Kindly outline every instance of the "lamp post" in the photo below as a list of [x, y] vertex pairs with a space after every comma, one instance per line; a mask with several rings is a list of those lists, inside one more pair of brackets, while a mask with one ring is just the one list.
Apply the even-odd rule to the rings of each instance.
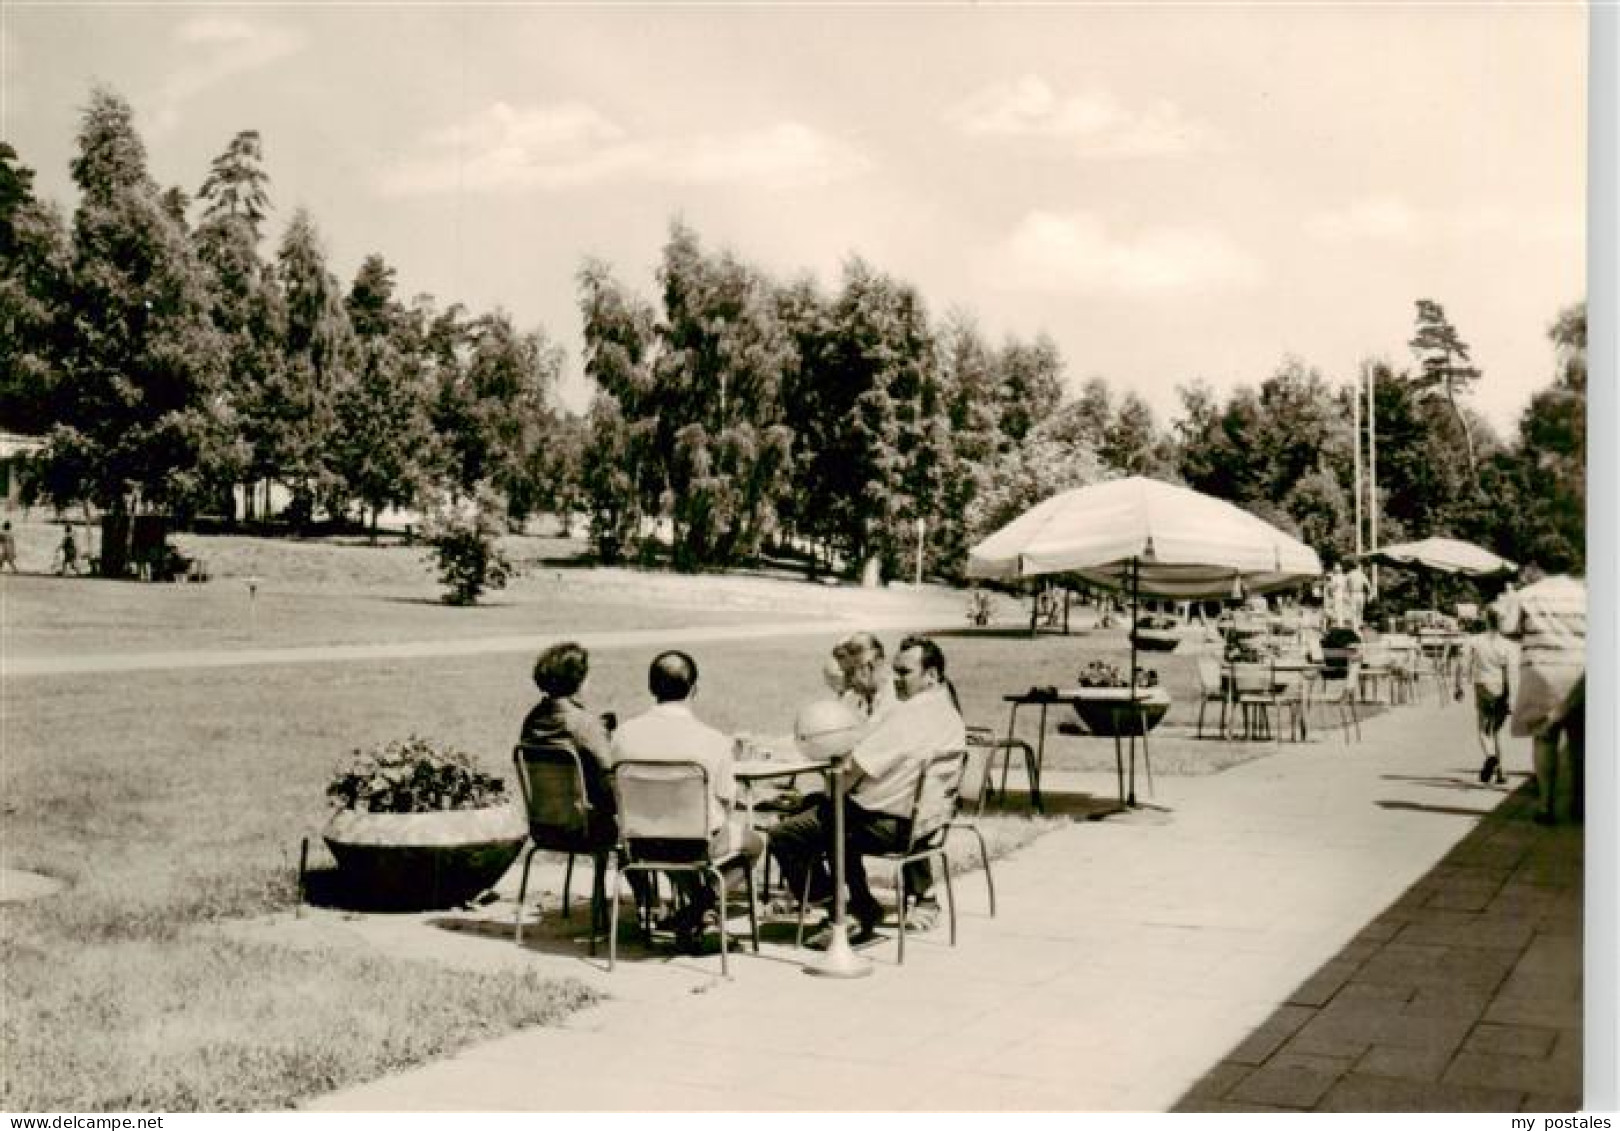
[[871, 963], [855, 953], [849, 942], [846, 923], [844, 808], [846, 754], [834, 757], [832, 766], [834, 827], [834, 912], [828, 948], [822, 958], [803, 967], [805, 973], [813, 976], [851, 979], [872, 974]]

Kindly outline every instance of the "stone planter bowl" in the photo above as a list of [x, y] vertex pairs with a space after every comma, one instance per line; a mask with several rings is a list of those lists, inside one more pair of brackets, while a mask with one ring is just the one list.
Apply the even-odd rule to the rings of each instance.
[[[1112, 736], [1115, 732], [1116, 719], [1121, 726], [1128, 726], [1132, 723], [1128, 715], [1114, 712], [1110, 707], [1126, 701], [1128, 693], [1125, 688], [1084, 688], [1085, 696], [1074, 702], [1074, 709], [1089, 733], [1095, 736]], [[1164, 719], [1171, 705], [1170, 695], [1161, 687], [1142, 689], [1139, 700], [1147, 730], [1151, 731]]]
[[460, 905], [495, 884], [515, 860], [527, 836], [527, 821], [516, 805], [506, 804], [489, 808], [401, 814], [346, 809], [335, 812], [323, 835], [336, 861], [348, 901], [368, 907], [395, 910], [445, 909]]

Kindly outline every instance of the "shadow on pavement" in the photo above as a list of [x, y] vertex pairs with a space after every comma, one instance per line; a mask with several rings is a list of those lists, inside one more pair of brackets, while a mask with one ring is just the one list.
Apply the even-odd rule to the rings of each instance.
[[[1264, 1111], [1575, 1111], [1582, 1098], [1582, 890], [1584, 836], [1578, 824], [1542, 828], [1532, 822], [1534, 791], [1527, 784], [1508, 797], [1442, 859], [1290, 995], [1273, 1014], [1190, 1088], [1173, 1109], [1186, 1112]], [[1477, 815], [1477, 811], [1386, 802], [1381, 805], [1449, 814]]]

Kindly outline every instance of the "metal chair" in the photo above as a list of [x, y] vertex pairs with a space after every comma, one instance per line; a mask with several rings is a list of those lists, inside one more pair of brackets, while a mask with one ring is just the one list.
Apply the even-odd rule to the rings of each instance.
[[1242, 716], [1246, 739], [1275, 737], [1280, 742], [1280, 728], [1273, 727], [1272, 711], [1280, 712], [1282, 705], [1276, 697], [1273, 668], [1269, 662], [1239, 662], [1231, 665], [1232, 698]]
[[620, 865], [615, 874], [613, 897], [609, 903], [609, 971], [616, 963], [619, 880], [635, 873], [694, 876], [700, 883], [714, 882], [719, 902], [721, 973], [728, 977], [728, 906], [725, 870], [740, 867], [746, 882], [751, 941], [756, 954], [760, 948], [753, 868], [747, 853], [740, 848], [715, 856], [711, 836], [711, 792], [707, 768], [696, 761], [626, 760], [614, 764], [612, 782], [618, 809], [620, 836]]
[[1344, 670], [1342, 677], [1321, 677], [1311, 704], [1317, 707], [1334, 707], [1338, 709], [1345, 743], [1349, 744], [1351, 728], [1355, 730], [1356, 741], [1362, 741], [1356, 709], [1358, 700], [1361, 677], [1360, 662], [1352, 660]]
[[524, 903], [533, 855], [542, 849], [568, 854], [563, 891], [563, 917], [570, 914], [570, 888], [575, 855], [588, 855], [593, 861], [592, 907], [590, 947], [593, 955], [604, 909], [606, 860], [618, 841], [613, 815], [591, 804], [582, 756], [571, 746], [520, 743], [514, 750], [514, 761], [527, 816], [532, 845], [524, 859], [515, 920], [515, 941], [521, 945]]
[[[956, 945], [956, 909], [947, 849], [948, 834], [958, 807], [968, 756], [967, 749], [955, 749], [930, 755], [920, 766], [910, 808], [909, 831], [905, 847], [889, 852], [864, 854], [872, 858], [886, 860], [894, 865], [897, 896], [898, 942], [897, 963], [904, 962], [908, 900], [905, 876], [905, 865], [938, 858], [943, 874], [949, 920], [949, 942]], [[802, 945], [805, 909], [808, 903], [810, 875], [808, 871], [799, 898], [798, 940]]]
[[1272, 670], [1272, 696], [1280, 714], [1284, 711], [1288, 712], [1289, 738], [1304, 741], [1308, 736], [1308, 722], [1315, 684], [1315, 675], [1302, 656], [1290, 658], [1286, 664], [1274, 663]]
[[[984, 748], [989, 751], [985, 763], [984, 790], [977, 799], [981, 815], [985, 800], [991, 792], [999, 793], [1005, 803], [1008, 774], [1013, 751], [1022, 752], [1033, 809], [1044, 809], [1040, 791], [1038, 758], [1034, 749], [1028, 741], [1016, 737], [998, 738], [991, 727], [979, 725], [966, 726], [967, 745], [973, 748]], [[999, 788], [991, 784], [995, 757], [998, 750], [1001, 754], [1001, 782]]]
[[[971, 832], [978, 841], [983, 869], [986, 878], [990, 916], [994, 917], [996, 913], [995, 889], [986, 839], [979, 824], [990, 787], [989, 780], [992, 768], [992, 750], [985, 746], [973, 744], [970, 736], [970, 749], [965, 752], [966, 758], [956, 811], [948, 825], [946, 833], [960, 829]], [[982, 757], [975, 758], [975, 751], [982, 751]]]
[[1196, 736], [1202, 739], [1205, 715], [1209, 703], [1220, 702], [1220, 733], [1223, 740], [1228, 734], [1228, 710], [1231, 704], [1231, 694], [1223, 678], [1220, 661], [1213, 655], [1205, 653], [1196, 656], [1196, 667], [1199, 684], [1200, 700]]

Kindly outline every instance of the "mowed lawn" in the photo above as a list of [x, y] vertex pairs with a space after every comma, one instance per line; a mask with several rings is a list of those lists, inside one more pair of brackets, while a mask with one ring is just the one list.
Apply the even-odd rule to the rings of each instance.
[[[0, 952], [5, 982], [0, 1104], [12, 1110], [266, 1109], [423, 1060], [514, 1027], [554, 1020], [592, 998], [582, 983], [513, 974], [480, 974], [351, 953], [321, 958], [209, 930], [208, 924], [291, 907], [300, 838], [317, 838], [328, 813], [323, 791], [332, 770], [351, 748], [414, 733], [464, 747], [504, 773], [521, 715], [534, 700], [527, 656], [491, 655], [449, 659], [351, 663], [323, 662], [6, 679], [3, 690], [5, 819], [0, 844], [7, 867], [33, 869], [70, 882], [65, 894], [0, 909]], [[827, 649], [854, 625], [820, 612], [825, 631], [760, 641], [693, 646], [702, 671], [697, 711], [723, 730], [784, 735], [798, 706], [825, 694], [818, 672]], [[1069, 684], [1088, 659], [1124, 657], [1120, 632], [1032, 639], [1005, 632], [959, 631], [947, 623], [939, 635], [970, 721], [1005, 725], [1004, 693], [1042, 684]], [[1196, 714], [1191, 660], [1175, 655], [1151, 659], [1178, 702], [1154, 739], [1155, 772], [1204, 772], [1275, 751], [1275, 746], [1195, 742], [1178, 733]], [[646, 705], [645, 670], [652, 648], [598, 652], [585, 696], [626, 718]], [[416, 605], [378, 602], [365, 593], [335, 593], [330, 601], [377, 639], [414, 639]], [[659, 574], [646, 588], [671, 592], [691, 580], [700, 598], [656, 607], [636, 627], [657, 625], [656, 612], [705, 624], [725, 586]], [[1109, 742], [1058, 736], [1053, 727], [1049, 767], [1111, 769]], [[105, 587], [129, 594], [118, 606], [170, 599], [185, 588], [23, 578], [66, 595]], [[633, 603], [583, 602], [551, 630], [561, 633], [625, 626], [619, 615]], [[81, 643], [95, 639], [88, 603], [62, 603]], [[780, 620], [776, 599], [730, 613], [744, 620]], [[1008, 816], [1004, 847], [1039, 833], [1021, 816]], [[22, 628], [8, 577], [5, 630]], [[153, 633], [129, 632], [126, 646], [154, 651]], [[155, 615], [150, 606], [125, 613], [143, 624]]]

